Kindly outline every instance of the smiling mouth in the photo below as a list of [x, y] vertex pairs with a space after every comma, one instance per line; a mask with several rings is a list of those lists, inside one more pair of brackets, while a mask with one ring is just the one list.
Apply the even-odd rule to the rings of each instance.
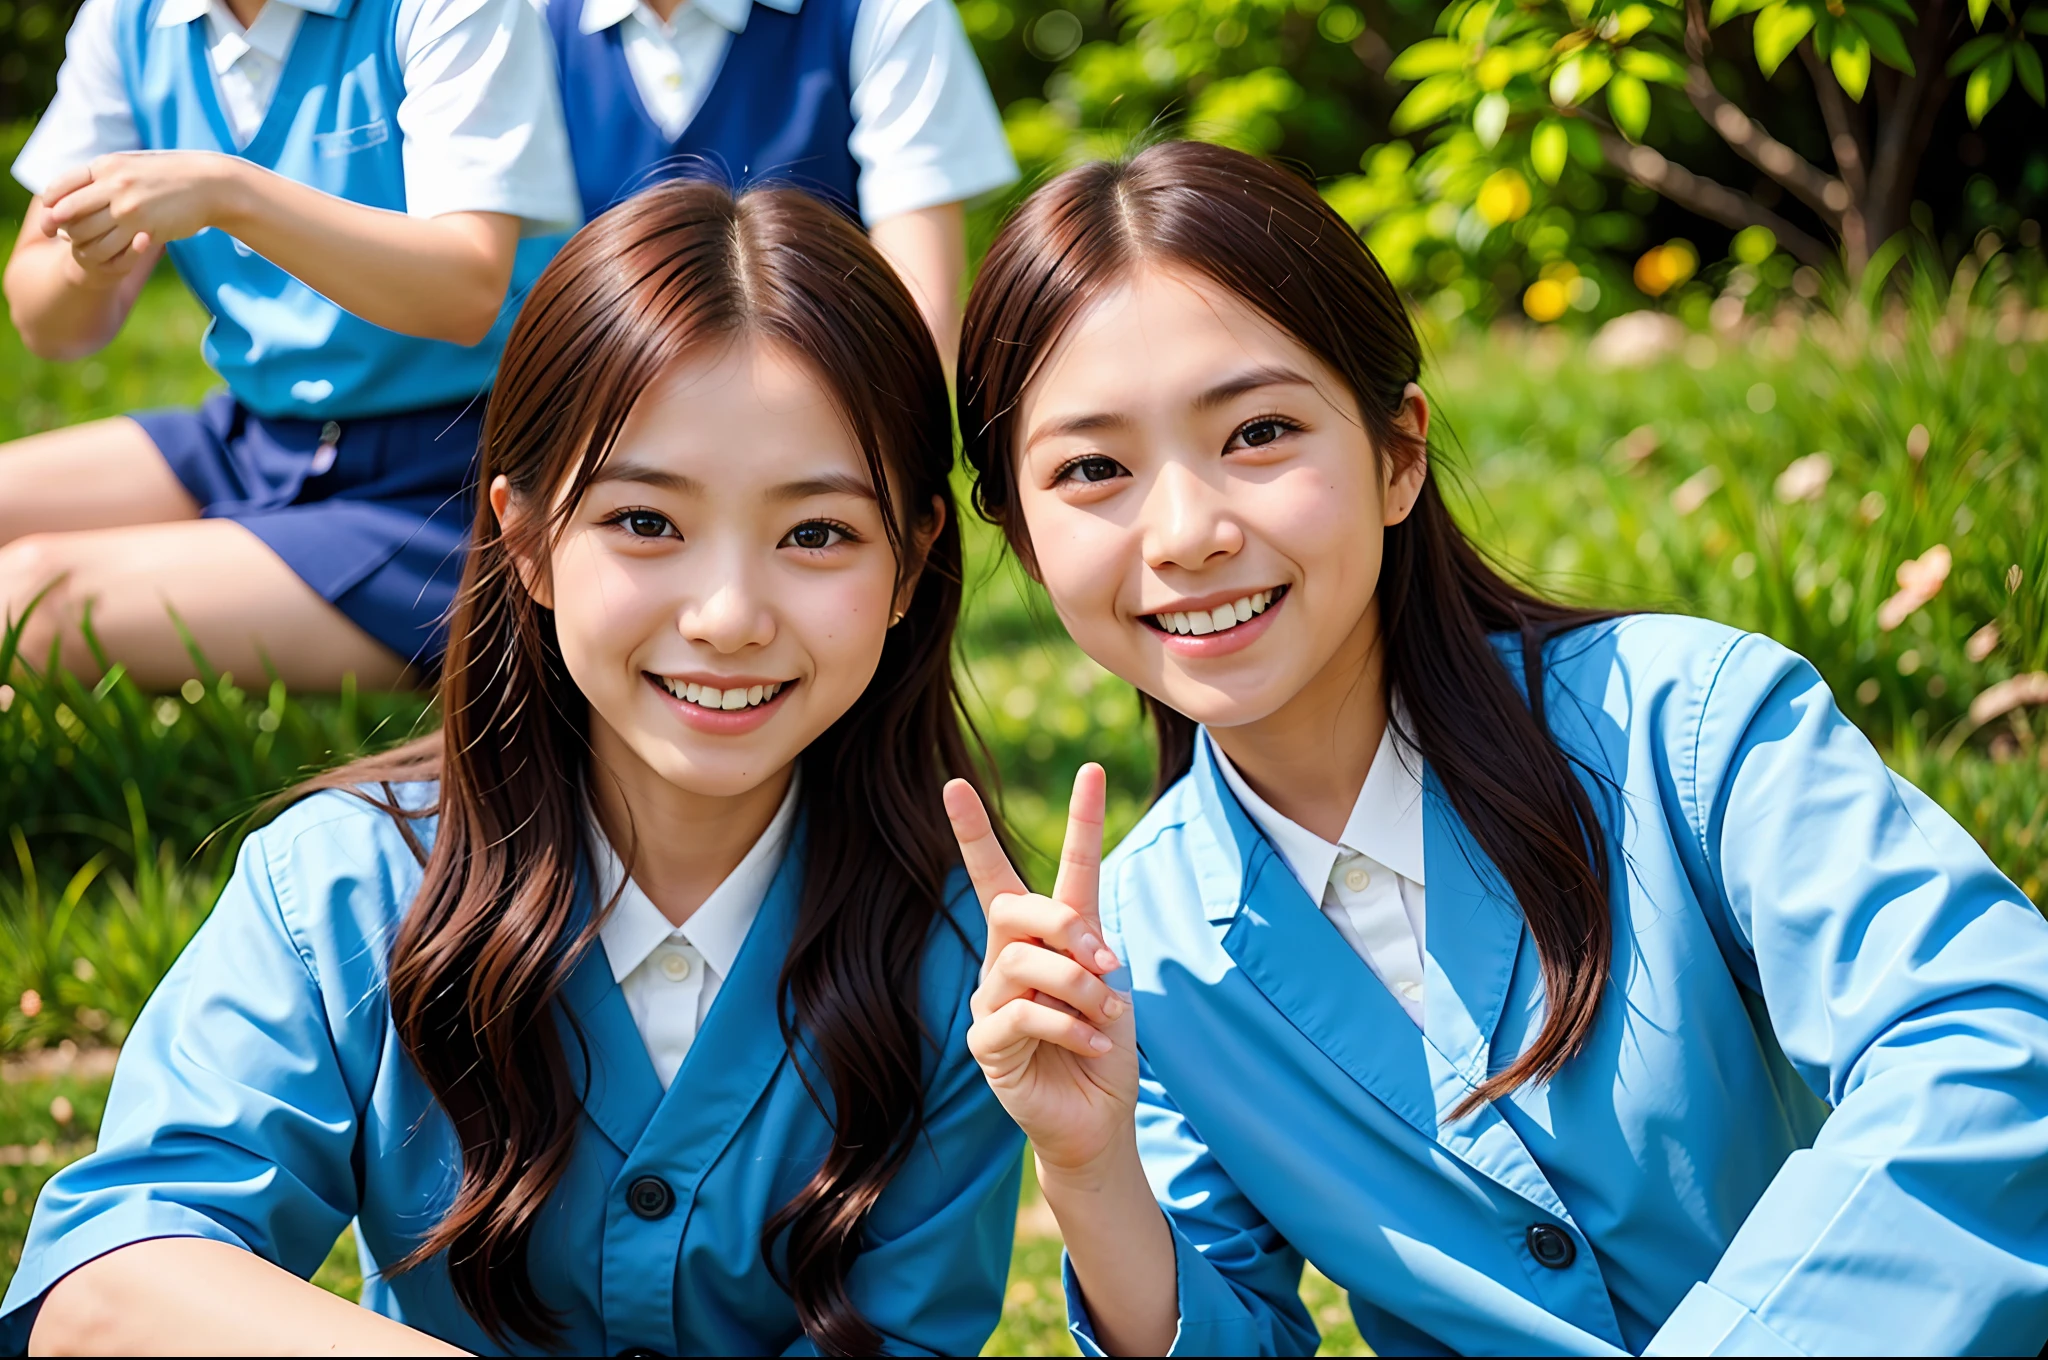
[[649, 678], [676, 699], [713, 711], [738, 711], [758, 706], [772, 700], [781, 692], [798, 682], [792, 681], [733, 688], [722, 688], [677, 680], [649, 673]]
[[1249, 594], [1210, 610], [1166, 612], [1141, 616], [1146, 623], [1160, 631], [1174, 635], [1197, 636], [1226, 632], [1264, 612], [1286, 594], [1288, 586], [1281, 586]]

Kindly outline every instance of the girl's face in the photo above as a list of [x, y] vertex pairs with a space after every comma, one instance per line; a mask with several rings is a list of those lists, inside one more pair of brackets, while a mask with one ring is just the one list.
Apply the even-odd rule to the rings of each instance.
[[[533, 582], [538, 600], [554, 610], [559, 643], [570, 676], [590, 703], [593, 749], [600, 761], [631, 784], [638, 765], [685, 792], [706, 797], [736, 797], [782, 770], [857, 700], [876, 671], [893, 613], [908, 603], [909, 583], [898, 602], [897, 564], [863, 457], [832, 398], [803, 361], [771, 342], [744, 340], [680, 361], [639, 398], [614, 448], [553, 546], [546, 580]], [[503, 518], [503, 484], [492, 491]]]
[[[1018, 495], [1036, 567], [1065, 626], [1084, 651], [1121, 678], [1201, 723], [1226, 728], [1261, 722], [1323, 677], [1355, 684], [1355, 652], [1377, 636], [1373, 605], [1386, 526], [1404, 519], [1420, 492], [1426, 465], [1420, 456], [1384, 470], [1350, 392], [1325, 363], [1225, 289], [1189, 274], [1144, 267], [1078, 317], [1024, 395], [1019, 409]], [[1427, 421], [1421, 393], [1411, 385], [1402, 421], [1419, 437]]]

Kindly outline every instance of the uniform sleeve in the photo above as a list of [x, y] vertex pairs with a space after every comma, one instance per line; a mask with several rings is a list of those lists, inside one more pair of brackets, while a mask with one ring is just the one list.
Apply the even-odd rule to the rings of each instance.
[[[944, 975], [925, 979], [925, 996], [946, 995], [948, 1007], [928, 1007], [947, 1023], [943, 1033], [933, 1024], [938, 1058], [925, 1093], [925, 1133], [881, 1197], [868, 1219], [865, 1244], [848, 1278], [852, 1300], [882, 1337], [882, 1353], [897, 1355], [976, 1355], [1000, 1319], [1012, 1250], [1021, 1181], [1023, 1135], [998, 1102], [967, 1048], [966, 1033], [973, 1020], [968, 1003], [977, 979], [982, 933], [980, 912], [972, 896], [955, 895], [948, 910], [975, 943], [971, 955], [942, 923], [943, 936], [927, 958], [926, 969]], [[789, 1354], [816, 1354], [807, 1338], [790, 1349]]]
[[1762, 638], [1744, 637], [1729, 650], [1702, 708], [1678, 782], [1699, 839], [1697, 850], [1739, 971], [1746, 955], [1780, 1047], [1804, 1080], [1835, 1108], [1813, 1146], [1787, 1160], [1708, 1280], [1698, 1283], [1649, 1346], [1655, 1354], [2034, 1354], [2048, 1330], [2048, 923], [1946, 813], [1889, 771], [1806, 662]]
[[65, 57], [58, 72], [56, 93], [15, 162], [11, 172], [22, 185], [38, 196], [56, 175], [103, 155], [142, 149], [142, 138], [135, 122], [121, 70], [116, 34], [117, 0], [83, 0], [67, 36]]
[[358, 1193], [352, 1165], [357, 1119], [307, 956], [286, 925], [259, 834], [249, 840], [219, 903], [144, 1008], [120, 1056], [96, 1151], [54, 1175], [40, 1195], [22, 1257], [0, 1310], [0, 1349], [22, 1354], [45, 1292], [72, 1270], [115, 1249], [153, 1238], [199, 1237], [244, 1248], [303, 1277], [310, 1277], [355, 1211]]
[[424, 218], [455, 212], [495, 212], [520, 218], [524, 236], [544, 235], [573, 228], [580, 220], [580, 206], [545, 21], [532, 0], [403, 0], [397, 19], [398, 49], [406, 88], [396, 116], [401, 130], [408, 214]]
[[864, 0], [857, 14], [851, 44], [852, 111], [856, 122], [848, 146], [861, 168], [858, 190], [862, 217], [869, 225], [909, 212], [964, 200], [1015, 181], [1018, 175], [987, 81], [950, 0]]
[[[1179, 1324], [1169, 1355], [1314, 1355], [1321, 1337], [1299, 1296], [1303, 1259], [1237, 1188], [1141, 1058], [1140, 1093], [1136, 1115], [1138, 1148], [1151, 1187], [1167, 1217], [1175, 1251]], [[1063, 1278], [1072, 1336], [1084, 1356], [1107, 1355], [1096, 1338], [1071, 1266], [1063, 1257]]]

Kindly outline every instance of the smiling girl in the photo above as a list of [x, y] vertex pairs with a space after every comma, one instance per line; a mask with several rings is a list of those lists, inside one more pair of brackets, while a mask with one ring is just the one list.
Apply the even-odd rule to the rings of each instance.
[[[998, 1318], [1016, 1205], [1018, 1138], [963, 1046], [981, 930], [946, 831], [931, 819], [943, 780], [969, 770], [948, 666], [961, 578], [944, 376], [912, 299], [851, 223], [801, 194], [676, 182], [638, 196], [582, 231], [543, 276], [512, 337], [484, 436], [482, 505], [441, 684], [442, 731], [319, 781], [326, 788], [251, 837], [221, 902], [139, 1018], [117, 1071], [98, 1150], [49, 1182], [0, 1320], [6, 1346], [95, 1352], [560, 1350], [569, 1353], [975, 1353]], [[360, 1310], [304, 1282], [352, 1218], [367, 1282]]]
[[1090, 1354], [1311, 1353], [1319, 1336], [1297, 1293], [1305, 1257], [1347, 1290], [1361, 1334], [1378, 1354], [2034, 1353], [2048, 1328], [2048, 927], [1951, 818], [1887, 770], [1805, 662], [1771, 642], [1699, 620], [1572, 611], [1510, 585], [1462, 538], [1432, 475], [1417, 340], [1395, 292], [1358, 239], [1305, 182], [1235, 151], [1176, 143], [1069, 173], [1037, 193], [996, 241], [968, 305], [959, 391], [979, 503], [1038, 576], [1079, 646], [1142, 691], [1159, 728], [1163, 793], [1099, 873], [1102, 771], [1083, 767], [1056, 890], [1034, 897], [1012, 873], [970, 788], [949, 786], [947, 803], [990, 920], [990, 961], [968, 1039], [992, 1086], [1028, 1133], [1070, 1253], [1067, 1289], [1076, 1340]]

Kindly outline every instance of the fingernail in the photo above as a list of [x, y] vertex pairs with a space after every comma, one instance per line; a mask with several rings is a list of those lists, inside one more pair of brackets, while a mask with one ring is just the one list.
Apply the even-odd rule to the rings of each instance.
[[1105, 1017], [1113, 1019], [1121, 1015], [1126, 1007], [1120, 997], [1112, 993], [1103, 1004], [1102, 1011]]
[[1080, 943], [1081, 950], [1084, 954], [1092, 952], [1100, 952], [1104, 947], [1103, 942], [1097, 937], [1091, 933], [1084, 933]]
[[1120, 961], [1117, 956], [1106, 948], [1098, 948], [1095, 955], [1095, 964], [1098, 972], [1106, 973], [1117, 970], [1121, 965]]
[[1094, 1034], [1090, 1040], [1090, 1047], [1101, 1053], [1108, 1053], [1114, 1045], [1107, 1037], [1100, 1034]]

